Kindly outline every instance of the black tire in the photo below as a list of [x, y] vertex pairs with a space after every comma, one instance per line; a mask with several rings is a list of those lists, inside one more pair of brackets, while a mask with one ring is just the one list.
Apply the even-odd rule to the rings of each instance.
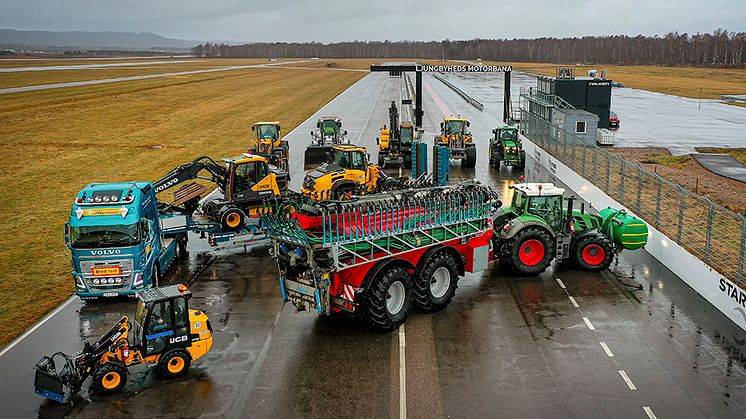
[[378, 158], [378, 166], [382, 168], [384, 166], [385, 160], [385, 156], [379, 153]]
[[[454, 297], [458, 284], [459, 275], [458, 264], [451, 254], [446, 251], [436, 251], [436, 253], [429, 257], [419, 272], [417, 272], [413, 279], [413, 297], [414, 303], [418, 309], [427, 312], [433, 312], [438, 311], [446, 307]], [[445, 273], [447, 273], [447, 278], [442, 277]], [[447, 283], [443, 283], [444, 279]]]
[[108, 362], [98, 368], [93, 378], [92, 388], [96, 393], [105, 394], [111, 394], [120, 391], [126, 383], [128, 375], [126, 367], [120, 364], [112, 362]]
[[185, 375], [188, 371], [191, 362], [191, 358], [187, 351], [177, 349], [168, 352], [161, 357], [158, 362], [158, 372], [162, 377], [171, 379]]
[[235, 207], [231, 207], [224, 210], [220, 216], [221, 222], [221, 226], [224, 231], [236, 231], [243, 227], [245, 220], [245, 214], [239, 209]]
[[402, 164], [405, 169], [411, 169], [412, 167], [412, 159], [411, 155], [406, 155], [406, 153], [403, 157], [403, 161]]
[[[516, 272], [523, 275], [537, 275], [543, 272], [548, 268], [555, 256], [556, 252], [556, 246], [554, 241], [550, 234], [544, 229], [536, 227], [527, 227], [505, 242], [503, 254], [506, 256]], [[529, 257], [532, 252], [536, 252], [533, 258]], [[542, 248], [538, 248], [539, 244]]]
[[187, 243], [188, 239], [186, 234], [177, 236], [176, 241], [177, 241], [176, 246], [176, 259], [183, 259], [187, 254]]
[[467, 147], [465, 151], [465, 157], [462, 161], [462, 167], [467, 168], [475, 168], [476, 165], [477, 153], [476, 147]]
[[[379, 272], [372, 280], [366, 294], [366, 301], [362, 318], [373, 327], [383, 330], [390, 330], [395, 328], [405, 321], [409, 313], [412, 296], [412, 281], [406, 269], [396, 266], [392, 266]], [[398, 307], [390, 307], [398, 311], [392, 312], [390, 308], [389, 300], [394, 297], [393, 292], [397, 293], [397, 297], [403, 292], [401, 304], [390, 304]]]
[[355, 186], [348, 184], [344, 184], [346, 185], [341, 185], [333, 189], [332, 194], [332, 200], [347, 200], [350, 195], [355, 193]]
[[605, 235], [598, 233], [591, 233], [581, 237], [573, 244], [571, 252], [571, 258], [577, 267], [590, 272], [599, 272], [608, 268], [614, 260], [614, 252], [613, 245]]

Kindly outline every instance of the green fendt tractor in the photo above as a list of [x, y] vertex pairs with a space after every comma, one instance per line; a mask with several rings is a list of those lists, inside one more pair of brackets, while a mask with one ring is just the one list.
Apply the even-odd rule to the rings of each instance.
[[616, 253], [626, 250], [635, 250], [645, 246], [648, 236], [648, 228], [644, 222], [620, 210], [609, 208], [603, 210], [597, 215], [586, 211], [583, 203], [579, 209], [573, 209], [574, 197], [564, 197], [564, 190], [551, 183], [524, 183], [513, 185], [514, 193], [511, 205], [498, 210], [494, 219], [494, 248], [503, 263], [517, 273], [524, 275], [536, 275], [546, 270], [554, 259], [576, 265], [581, 269], [597, 272], [610, 267]]
[[522, 143], [519, 137], [517, 127], [504, 124], [492, 130], [493, 136], [490, 140], [489, 151], [490, 167], [499, 169], [501, 164], [521, 169], [525, 167], [525, 152], [522, 148]]

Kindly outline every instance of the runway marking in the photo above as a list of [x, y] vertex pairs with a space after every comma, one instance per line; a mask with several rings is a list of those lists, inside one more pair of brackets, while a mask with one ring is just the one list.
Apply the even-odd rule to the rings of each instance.
[[579, 308], [579, 306], [574, 297], [570, 296], [568, 296], [569, 299], [572, 304], [575, 308]]
[[401, 324], [398, 331], [399, 343], [399, 362], [400, 366], [399, 371], [399, 383], [400, 393], [399, 397], [400, 413], [400, 419], [404, 419], [407, 417], [406, 406], [406, 362], [405, 349], [406, 345], [405, 340], [405, 328], [404, 324]]
[[637, 388], [628, 376], [626, 372], [623, 370], [618, 370], [618, 372], [629, 388], [631, 390], [637, 390]]
[[643, 409], [649, 418], [650, 419], [657, 419], [656, 415], [653, 412], [651, 408], [647, 406], [643, 406]]
[[423, 81], [423, 85], [430, 95], [445, 117], [452, 115], [451, 111], [449, 109], [438, 95], [434, 91], [431, 86], [427, 82]]
[[73, 295], [51, 312], [47, 314], [44, 318], [18, 337], [4, 348], [0, 353], [0, 358], [4, 355], [24, 339], [27, 337], [40, 327], [46, 322], [54, 316], [61, 311], [68, 305], [78, 297], [75, 295]]
[[583, 317], [583, 319], [586, 324], [590, 330], [595, 330], [595, 328], [591, 322], [588, 318], [589, 317]]
[[603, 342], [599, 342], [602, 347], [606, 353], [609, 357], [614, 357], [614, 355], [606, 343], [602, 341]]
[[565, 285], [560, 278], [557, 277], [556, 279], [555, 277], [556, 281], [562, 289], [566, 289], [566, 287]]

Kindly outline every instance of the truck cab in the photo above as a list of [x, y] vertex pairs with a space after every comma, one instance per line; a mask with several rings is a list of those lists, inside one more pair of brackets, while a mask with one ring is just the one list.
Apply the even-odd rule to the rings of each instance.
[[153, 185], [148, 181], [124, 183], [91, 183], [79, 192], [74, 200], [69, 220], [65, 227], [65, 242], [71, 253], [71, 266], [77, 295], [84, 299], [133, 295], [139, 290], [158, 284], [161, 274], [176, 257], [186, 251], [186, 234], [164, 235]]

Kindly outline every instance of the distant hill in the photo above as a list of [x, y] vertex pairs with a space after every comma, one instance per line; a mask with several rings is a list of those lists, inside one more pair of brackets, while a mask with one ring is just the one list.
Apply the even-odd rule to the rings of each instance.
[[0, 46], [9, 47], [26, 47], [60, 49], [117, 49], [121, 50], [176, 49], [189, 49], [202, 42], [163, 37], [152, 33], [115, 32], [111, 31], [103, 32], [67, 31], [58, 32], [50, 31], [22, 31], [10, 29], [0, 29]]

